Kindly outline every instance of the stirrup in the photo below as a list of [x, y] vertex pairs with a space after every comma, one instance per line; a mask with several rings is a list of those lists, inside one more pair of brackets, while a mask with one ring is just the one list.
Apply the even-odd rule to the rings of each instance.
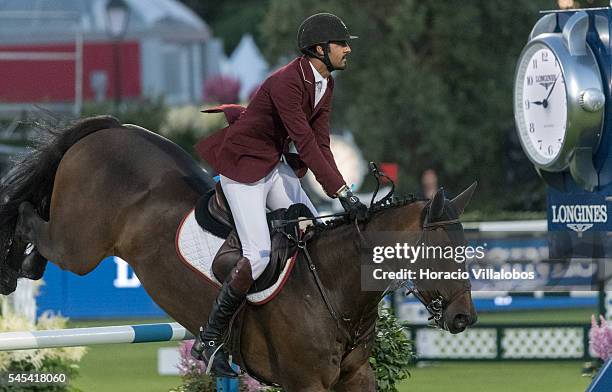
[[[213, 352], [211, 356], [207, 359], [208, 361], [207, 367], [205, 373], [206, 375], [210, 375], [211, 370], [214, 362], [214, 359], [217, 353], [222, 347], [225, 343], [221, 343]], [[209, 341], [205, 343], [206, 346], [206, 344], [210, 345], [210, 343], [214, 343], [214, 341]]]

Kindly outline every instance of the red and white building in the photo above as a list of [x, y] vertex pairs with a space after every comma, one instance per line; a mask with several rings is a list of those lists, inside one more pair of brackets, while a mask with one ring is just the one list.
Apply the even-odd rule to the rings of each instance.
[[207, 44], [211, 35], [209, 28], [195, 13], [176, 0], [124, 0], [130, 11], [126, 34], [115, 46], [107, 31], [106, 16], [107, 0], [3, 0], [0, 4], [0, 111], [28, 109], [34, 102], [53, 110], [70, 109], [81, 96], [83, 101], [113, 100], [118, 92], [124, 101], [144, 97], [163, 97], [169, 105], [201, 101], [203, 80], [207, 74], [206, 65], [212, 61], [206, 58]]

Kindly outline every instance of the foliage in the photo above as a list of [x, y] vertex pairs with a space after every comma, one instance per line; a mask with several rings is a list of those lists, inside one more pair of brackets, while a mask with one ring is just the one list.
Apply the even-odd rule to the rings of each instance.
[[188, 106], [176, 107], [168, 109], [166, 117], [161, 125], [159, 129], [159, 133], [181, 146], [185, 150], [193, 154], [194, 152], [193, 146], [202, 138], [220, 129], [225, 126], [225, 117], [221, 114], [217, 114], [201, 113], [202, 108], [197, 106], [187, 105]]
[[521, 150], [515, 135], [512, 102], [514, 66], [530, 30], [539, 16], [538, 10], [557, 8], [553, 0], [519, 0], [511, 2], [500, 0], [477, 0], [461, 3], [460, 8], [454, 2], [426, 2], [410, 0], [393, 0], [353, 3], [340, 0], [299, 0], [291, 2], [272, 0], [262, 28], [267, 45], [262, 49], [271, 62], [295, 54], [295, 31], [300, 21], [311, 13], [325, 11], [336, 13], [343, 18], [352, 33], [361, 37], [353, 42], [347, 71], [334, 73], [339, 82], [335, 93], [333, 124], [351, 128], [359, 145], [369, 153], [365, 159], [398, 163], [401, 167], [399, 189], [403, 192], [415, 191], [421, 171], [432, 167], [440, 173], [440, 182], [448, 189], [459, 191], [476, 179], [480, 182], [474, 203], [480, 208], [485, 207], [508, 209], [543, 209], [545, 200], [542, 183]]
[[122, 123], [135, 124], [155, 132], [159, 130], [166, 117], [168, 109], [161, 97], [157, 99], [143, 99], [135, 101], [122, 102], [117, 109], [112, 102], [94, 103], [93, 102], [87, 103], [83, 106], [81, 117], [84, 117], [107, 114], [111, 114], [117, 117]]
[[399, 322], [393, 313], [387, 308], [381, 307], [379, 310], [379, 317], [377, 321], [376, 329], [377, 333], [372, 353], [369, 361], [375, 373], [377, 385], [377, 390], [381, 392], [398, 392], [397, 385], [403, 380], [410, 376], [409, 367], [415, 358], [413, 351], [412, 343], [408, 338], [405, 332], [405, 325]]
[[[8, 351], [0, 352], [0, 372], [32, 372], [52, 374], [64, 373], [69, 381], [67, 385], [60, 384], [52, 384], [36, 386], [26, 385], [22, 387], [16, 386], [0, 385], [0, 391], [25, 391], [56, 392], [67, 391], [78, 392], [78, 390], [69, 383], [79, 375], [79, 362], [87, 350], [83, 347], [60, 347], [60, 348]], [[10, 311], [5, 307], [5, 312], [0, 319], [0, 332], [25, 331], [55, 329], [61, 329], [66, 327], [67, 319], [60, 316], [56, 316], [46, 313], [40, 316], [35, 325], [24, 318]]]
[[256, 42], [259, 47], [265, 46], [266, 42], [262, 38], [258, 26], [264, 16], [270, 0], [227, 0], [220, 2], [196, 0], [179, 0], [200, 16], [211, 28], [214, 36], [222, 38], [224, 41], [225, 50], [228, 55], [233, 51], [238, 44], [243, 34], [248, 33], [253, 34]]
[[204, 90], [203, 94], [206, 103], [219, 103], [224, 104], [237, 103], [239, 99], [240, 85], [240, 80], [228, 76], [220, 75], [216, 75], [207, 79], [204, 84]]
[[137, 102], [131, 102], [122, 104], [119, 110], [115, 111], [112, 103], [95, 104], [91, 103], [84, 106], [83, 117], [104, 114], [114, 114], [123, 123], [135, 124], [168, 138], [180, 146], [189, 153], [194, 154], [193, 145], [201, 138], [223, 127], [226, 122], [222, 114], [207, 114], [201, 113], [201, 107], [192, 105], [173, 107], [166, 106], [162, 99], [157, 100], [145, 100]]

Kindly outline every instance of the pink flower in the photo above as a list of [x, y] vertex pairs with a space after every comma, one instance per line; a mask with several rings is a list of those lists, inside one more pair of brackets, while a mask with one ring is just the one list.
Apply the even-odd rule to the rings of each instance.
[[604, 361], [612, 357], [612, 327], [608, 325], [608, 323], [603, 316], [600, 316], [600, 326], [598, 324], [594, 314], [591, 319], [591, 328], [589, 332], [589, 343], [591, 351]]
[[265, 389], [265, 386], [264, 386], [254, 379], [245, 374], [241, 379], [241, 385], [245, 388], [246, 392], [257, 392], [261, 391]]
[[241, 85], [239, 80], [228, 76], [216, 75], [207, 79], [204, 84], [204, 98], [205, 102], [210, 103], [229, 104], [239, 102], [239, 94]]
[[191, 356], [191, 349], [195, 341], [196, 340], [188, 340], [181, 342], [179, 347], [180, 361], [177, 367], [178, 367], [179, 372], [182, 376], [189, 375], [204, 375], [206, 367], [203, 361], [199, 361], [195, 359]]

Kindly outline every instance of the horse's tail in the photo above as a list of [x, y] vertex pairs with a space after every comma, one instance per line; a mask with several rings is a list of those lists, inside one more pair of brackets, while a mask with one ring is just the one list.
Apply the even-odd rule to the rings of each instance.
[[42, 129], [34, 142], [33, 150], [15, 163], [0, 182], [0, 247], [0, 261], [2, 261], [4, 252], [8, 242], [12, 238], [17, 220], [19, 206], [22, 202], [27, 201], [34, 205], [41, 217], [48, 220], [51, 197], [56, 171], [63, 156], [70, 147], [86, 136], [99, 130], [121, 127], [121, 123], [115, 118], [111, 116], [98, 116], [77, 121], [72, 125], [62, 129]]

